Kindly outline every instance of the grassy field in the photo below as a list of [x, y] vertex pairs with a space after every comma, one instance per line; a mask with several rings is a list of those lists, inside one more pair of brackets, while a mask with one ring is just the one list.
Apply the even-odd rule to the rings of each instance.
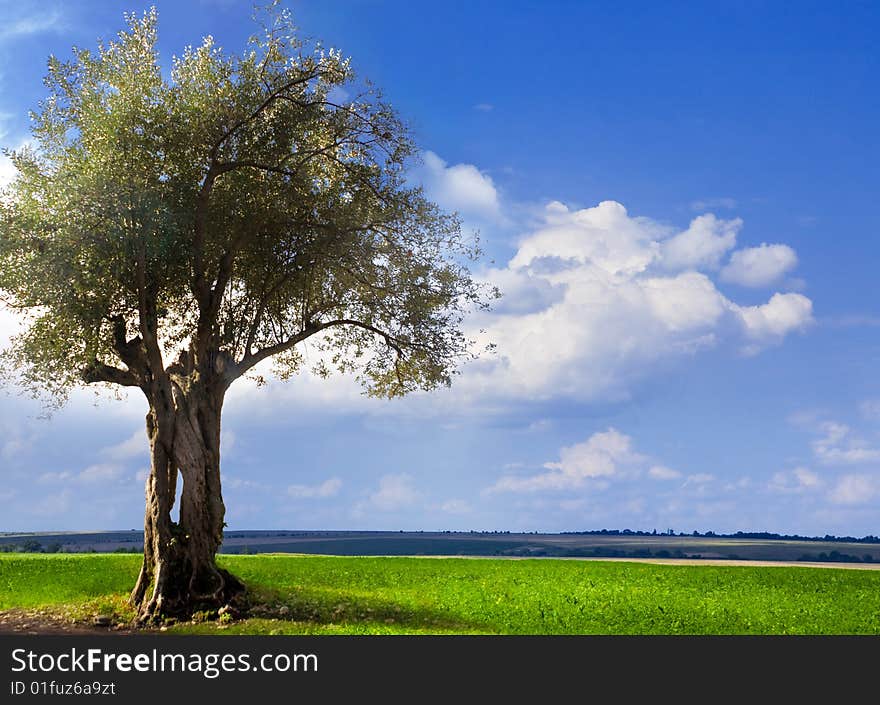
[[[248, 583], [257, 604], [250, 618], [226, 625], [215, 622], [176, 624], [167, 631], [182, 633], [345, 634], [456, 633], [527, 634], [880, 634], [880, 572], [802, 567], [680, 566], [588, 561], [291, 556], [222, 556], [220, 562]], [[60, 611], [74, 619], [89, 621], [96, 614], [114, 612], [121, 621], [131, 617], [124, 600], [138, 572], [140, 557], [128, 555], [42, 555], [0, 554], [0, 609], [37, 608]]]

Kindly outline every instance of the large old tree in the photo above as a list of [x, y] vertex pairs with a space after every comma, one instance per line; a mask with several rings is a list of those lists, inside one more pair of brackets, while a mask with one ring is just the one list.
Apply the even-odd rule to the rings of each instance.
[[[241, 583], [214, 563], [225, 525], [220, 472], [221, 411], [229, 385], [271, 357], [282, 379], [300, 369], [302, 342], [324, 349], [324, 366], [355, 374], [370, 394], [387, 397], [446, 384], [469, 347], [461, 327], [463, 313], [485, 300], [465, 265], [476, 253], [461, 234], [459, 223], [405, 183], [404, 169], [415, 148], [404, 124], [374, 90], [354, 77], [347, 58], [296, 39], [287, 15], [272, 10], [243, 54], [227, 54], [209, 38], [175, 59], [168, 78], [163, 77], [156, 48], [156, 14], [127, 17], [127, 29], [95, 51], [75, 49], [71, 61], [49, 60], [48, 95], [33, 116], [33, 142], [12, 156], [19, 175], [0, 200], [0, 296], [28, 322], [7, 355], [21, 382], [61, 399], [77, 384], [103, 384], [140, 389], [149, 404], [146, 425], [152, 464], [147, 484], [143, 567], [131, 597], [144, 621], [226, 603], [244, 592]], [[171, 518], [178, 482], [182, 482], [178, 522]]]

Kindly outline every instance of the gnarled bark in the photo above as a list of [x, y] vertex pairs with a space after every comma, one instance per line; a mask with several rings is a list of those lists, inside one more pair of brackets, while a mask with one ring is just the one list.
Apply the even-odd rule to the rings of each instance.
[[[151, 453], [151, 469], [146, 485], [146, 506], [144, 532], [144, 561], [130, 601], [137, 606], [141, 623], [158, 621], [166, 617], [189, 617], [194, 611], [215, 609], [228, 604], [243, 606], [244, 586], [238, 579], [216, 565], [215, 556], [222, 541], [225, 508], [222, 499], [219, 467], [220, 459], [220, 425], [223, 391], [196, 384], [185, 386], [170, 383], [155, 387], [146, 421]], [[179, 518], [175, 523], [172, 516], [179, 472], [182, 479]]]

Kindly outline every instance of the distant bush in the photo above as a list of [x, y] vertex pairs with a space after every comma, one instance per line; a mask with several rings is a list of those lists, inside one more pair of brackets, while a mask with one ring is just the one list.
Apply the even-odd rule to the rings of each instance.
[[849, 562], [854, 563], [869, 562], [873, 562], [873, 557], [868, 554], [860, 558], [859, 556], [839, 552], [834, 550], [828, 553], [822, 552], [818, 554], [804, 554], [798, 558], [798, 561], [819, 562]]

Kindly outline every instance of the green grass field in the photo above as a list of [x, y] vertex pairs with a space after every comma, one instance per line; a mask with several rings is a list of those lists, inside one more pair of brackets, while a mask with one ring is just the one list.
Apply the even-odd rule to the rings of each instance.
[[[257, 604], [252, 617], [225, 626], [216, 622], [176, 624], [167, 631], [174, 633], [353, 634], [452, 633], [529, 634], [880, 634], [880, 572], [802, 567], [681, 566], [589, 561], [296, 556], [292, 555], [222, 556], [219, 562], [246, 581]], [[124, 601], [139, 569], [139, 555], [38, 555], [0, 554], [0, 609], [37, 608], [60, 611], [74, 619], [89, 621], [96, 613], [116, 612], [120, 619], [131, 618]]]

